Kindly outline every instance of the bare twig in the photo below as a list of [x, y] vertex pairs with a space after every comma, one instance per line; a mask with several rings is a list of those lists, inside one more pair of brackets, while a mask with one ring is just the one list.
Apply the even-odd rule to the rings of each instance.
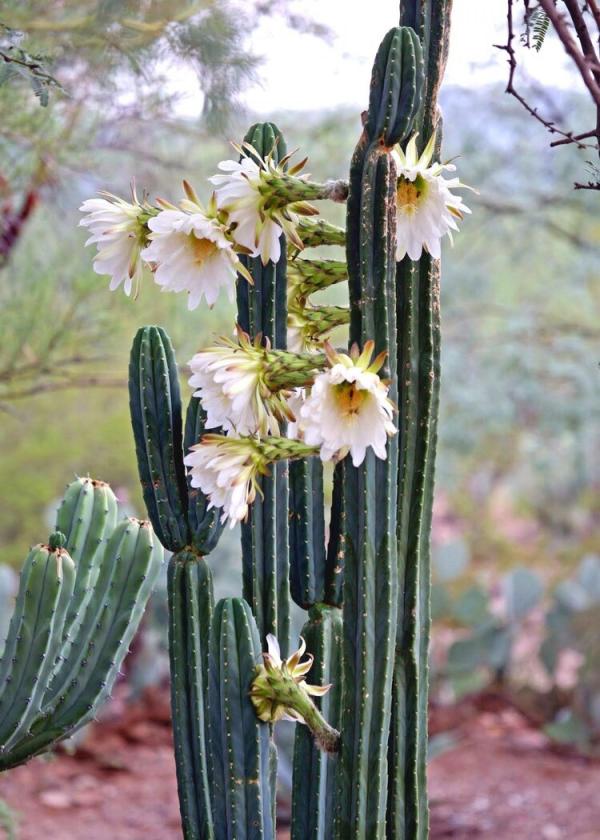
[[[596, 114], [596, 127], [592, 130], [576, 133], [572, 130], [559, 129], [554, 120], [547, 119], [540, 114], [537, 107], [532, 106], [516, 87], [517, 58], [513, 42], [515, 37], [514, 26], [514, 0], [507, 0], [507, 40], [505, 44], [494, 45], [508, 54], [509, 71], [506, 92], [514, 97], [532, 117], [542, 124], [550, 133], [561, 136], [549, 144], [553, 147], [574, 144], [578, 149], [595, 148], [600, 154], [600, 56], [596, 45], [600, 31], [600, 9], [597, 0], [588, 0], [582, 4], [579, 0], [561, 0], [568, 16], [557, 9], [557, 0], [539, 0], [536, 8], [543, 11], [562, 44], [567, 54], [577, 69], [593, 103]], [[590, 181], [586, 183], [575, 183], [575, 189], [600, 190], [600, 182]], [[589, 28], [590, 22], [583, 13], [587, 10], [591, 13], [598, 31], [593, 37]], [[525, 10], [525, 23], [528, 28], [528, 1], [524, 0]], [[581, 141], [594, 138], [596, 142], [592, 145]], [[525, 45], [530, 45], [527, 37]], [[576, 39], [572, 34], [574, 29]]]
[[84, 377], [76, 377], [65, 380], [52, 381], [48, 381], [37, 383], [22, 389], [16, 389], [2, 393], [1, 398], [3, 402], [13, 401], [51, 392], [93, 387], [100, 388], [122, 388], [126, 387], [126, 381], [122, 378], [114, 378], [92, 375]]
[[506, 52], [508, 56], [509, 74], [505, 92], [514, 97], [534, 119], [538, 121], [552, 134], [558, 134], [563, 137], [565, 143], [575, 143], [581, 149], [586, 148], [585, 145], [575, 140], [572, 132], [567, 132], [558, 128], [553, 120], [546, 119], [539, 113], [537, 108], [533, 107], [517, 89], [515, 85], [515, 77], [517, 69], [517, 59], [513, 43], [515, 36], [514, 29], [513, 0], [507, 0], [507, 42], [503, 44], [494, 44], [496, 48]]

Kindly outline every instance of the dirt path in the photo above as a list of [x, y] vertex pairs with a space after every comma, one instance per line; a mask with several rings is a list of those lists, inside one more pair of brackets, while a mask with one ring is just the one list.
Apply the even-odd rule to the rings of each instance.
[[[506, 840], [600, 840], [600, 764], [555, 754], [541, 735], [514, 712], [507, 710], [494, 713], [481, 713], [457, 727], [455, 746], [432, 760], [430, 774], [432, 806], [432, 840], [482, 838]], [[19, 816], [19, 840], [180, 840], [180, 829], [166, 699], [156, 696], [142, 708], [126, 711], [118, 707], [113, 710], [112, 719], [94, 730], [76, 757], [62, 755], [49, 761], [37, 760], [0, 777], [0, 795]]]

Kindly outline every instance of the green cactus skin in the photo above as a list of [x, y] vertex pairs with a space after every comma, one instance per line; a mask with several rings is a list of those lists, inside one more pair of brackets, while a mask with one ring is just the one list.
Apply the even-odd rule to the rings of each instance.
[[163, 556], [162, 548], [157, 542], [149, 522], [127, 519], [117, 526], [106, 547], [99, 575], [76, 637], [72, 641], [69, 652], [49, 689], [50, 702], [43, 698], [41, 711], [30, 727], [30, 731], [4, 755], [0, 754], [0, 770], [9, 769], [48, 749], [57, 741], [67, 737], [94, 717], [98, 708], [109, 696], [123, 660], [141, 619], [147, 601], [159, 572]]
[[171, 703], [179, 798], [184, 840], [212, 840], [214, 836], [211, 813], [207, 722], [208, 666], [208, 642], [213, 609], [213, 593], [212, 574], [205, 560], [200, 556], [184, 550], [171, 558], [168, 571], [169, 623], [169, 643], [171, 674]]
[[[313, 736], [307, 727], [299, 724], [296, 728], [294, 750], [294, 765], [291, 840], [322, 840], [333, 836], [333, 820], [335, 812], [335, 773], [338, 758], [335, 754], [326, 753], [316, 747]], [[310, 609], [308, 620], [304, 626], [301, 634], [307, 645], [307, 651], [316, 657], [307, 680], [319, 685], [331, 684], [331, 690], [324, 696], [316, 700], [317, 706], [330, 725], [339, 728], [341, 707], [342, 665], [342, 617], [340, 608], [318, 604]]]
[[272, 739], [269, 747], [270, 753], [269, 757], [270, 761], [270, 787], [271, 795], [272, 817], [272, 822], [273, 826], [276, 826], [277, 811], [277, 781], [278, 759], [278, 750], [273, 740]]
[[242, 598], [220, 600], [215, 609], [210, 640], [210, 666], [209, 689], [210, 735], [212, 767], [214, 840], [272, 840], [275, 836], [271, 782], [273, 767], [269, 725], [258, 720], [249, 696], [249, 689], [261, 657], [261, 644], [258, 629], [249, 606]]
[[329, 534], [326, 559], [325, 588], [324, 602], [330, 605], [341, 607], [343, 600], [343, 588], [344, 576], [346, 519], [344, 499], [344, 461], [340, 461], [336, 466], [334, 470], [332, 500], [330, 515]]
[[[63, 548], [46, 545], [37, 545], [30, 551], [22, 571], [18, 596], [5, 647], [0, 678], [0, 761], [28, 730], [31, 723], [39, 712], [43, 696], [62, 642], [64, 625], [75, 581], [75, 567], [70, 556]], [[51, 545], [57, 542], [52, 535]]]
[[377, 52], [372, 74], [368, 115], [365, 129], [370, 141], [380, 141], [390, 147], [409, 138], [423, 95], [424, 71], [421, 44], [415, 30], [409, 27], [397, 27], [390, 30], [384, 38]]
[[[215, 548], [222, 533], [224, 525], [221, 521], [221, 508], [208, 508], [208, 501], [205, 495], [197, 488], [192, 487], [188, 477], [188, 520], [194, 548], [200, 553], [204, 555], [209, 553]], [[199, 398], [191, 397], [186, 414], [184, 440], [184, 453], [188, 452], [191, 446], [198, 443], [204, 434], [205, 415]]]
[[[400, 602], [393, 696], [393, 720], [389, 748], [389, 769], [390, 775], [387, 826], [387, 840], [427, 840], [429, 828], [426, 776], [427, 746], [428, 656], [430, 625], [430, 540], [440, 375], [439, 355], [440, 349], [439, 262], [424, 254], [419, 262], [404, 259], [397, 267], [398, 304], [397, 312], [399, 332], [398, 364], [401, 453], [400, 457], [398, 551], [399, 558]], [[419, 131], [418, 144], [421, 150], [436, 129], [436, 158], [440, 154], [441, 126], [437, 109], [437, 96], [447, 56], [451, 2], [436, 3], [405, 0], [401, 5], [401, 23], [416, 28], [424, 45], [426, 72], [425, 94], [414, 128]]]
[[129, 370], [129, 389], [131, 420], [134, 434], [138, 466], [147, 512], [162, 546], [175, 553], [188, 545], [190, 538], [187, 520], [187, 485], [183, 460], [181, 399], [175, 357], [169, 337], [160, 327], [146, 326], [139, 329], [132, 346]]
[[326, 561], [323, 482], [323, 471], [321, 459], [317, 456], [289, 463], [289, 479], [290, 487], [289, 510], [290, 570], [290, 587], [293, 600], [303, 609], [307, 609], [316, 603], [325, 600], [325, 583]]
[[[75, 479], [67, 488], [57, 512], [56, 529], [65, 535], [65, 547], [75, 563], [76, 571], [75, 585], [63, 631], [64, 642], [61, 658], [67, 655], [71, 638], [76, 636], [98, 575], [107, 540], [116, 527], [118, 507], [116, 498], [108, 483], [85, 477]], [[60, 667], [60, 658], [55, 668]]]
[[[289, 645], [290, 625], [288, 506], [288, 465], [284, 462], [272, 465], [271, 475], [262, 477], [259, 482], [262, 492], [252, 506], [247, 522], [242, 523], [243, 596], [251, 607], [258, 625], [264, 647], [266, 635], [271, 632], [278, 638], [283, 655], [287, 655]], [[253, 286], [244, 277], [238, 276], [237, 289], [238, 323], [253, 338], [259, 333], [277, 349], [286, 349], [287, 317], [286, 243], [282, 236], [282, 257], [276, 265], [271, 262], [264, 266], [259, 258], [243, 258], [254, 280]], [[244, 138], [262, 157], [272, 153], [276, 162], [285, 155], [286, 149], [282, 134], [271, 122], [252, 126]]]
[[[398, 569], [396, 531], [398, 436], [388, 440], [387, 460], [376, 459], [370, 450], [360, 468], [353, 467], [348, 459], [344, 465], [345, 555], [343, 605], [344, 647], [342, 720], [335, 836], [339, 840], [384, 837], [387, 787], [387, 745], [390, 725], [391, 695], [397, 614]], [[376, 352], [396, 350], [395, 251], [396, 172], [392, 159], [377, 137], [371, 145], [364, 133], [352, 158], [347, 218], [347, 255], [350, 301], [350, 340], [363, 346], [367, 339], [374, 338]], [[396, 398], [396, 364], [388, 357], [381, 375], [390, 380], [390, 398]]]

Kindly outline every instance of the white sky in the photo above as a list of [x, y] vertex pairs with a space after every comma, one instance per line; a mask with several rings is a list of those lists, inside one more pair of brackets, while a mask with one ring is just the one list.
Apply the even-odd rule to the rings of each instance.
[[[373, 58], [379, 42], [387, 30], [398, 23], [398, 0], [302, 0], [301, 9], [306, 16], [330, 26], [336, 36], [333, 44], [288, 30], [277, 20], [266, 20], [252, 38], [251, 45], [265, 59], [260, 71], [262, 85], [249, 90], [244, 98], [251, 109], [262, 113], [288, 108], [295, 110], [327, 108], [342, 104], [365, 104]], [[454, 0], [449, 58], [445, 80], [447, 84], [471, 85], [506, 79], [506, 55], [491, 45], [505, 41], [506, 0]], [[569, 85], [568, 62], [559, 43], [548, 37], [540, 53], [523, 54], [523, 67], [527, 66], [531, 74], [558, 86]]]
[[[267, 17], [250, 39], [249, 47], [264, 60], [259, 69], [260, 82], [245, 91], [243, 98], [250, 110], [265, 115], [281, 110], [318, 110], [344, 105], [366, 106], [372, 62], [377, 48], [384, 34], [398, 22], [398, 0], [298, 0], [298, 8], [306, 17], [327, 25], [334, 33], [333, 42], [328, 43], [318, 38], [288, 29], [280, 19]], [[453, 0], [450, 50], [444, 83], [469, 86], [507, 80], [506, 54], [492, 45], [505, 42], [506, 0]], [[519, 70], [556, 87], [569, 87], [574, 77], [562, 47], [556, 38], [548, 37], [539, 53], [522, 49], [519, 54]], [[179, 95], [176, 110], [182, 116], [197, 117], [202, 108], [202, 95], [192, 69], [182, 71], [180, 64], [167, 70], [166, 85]], [[518, 34], [514, 43], [518, 48]]]

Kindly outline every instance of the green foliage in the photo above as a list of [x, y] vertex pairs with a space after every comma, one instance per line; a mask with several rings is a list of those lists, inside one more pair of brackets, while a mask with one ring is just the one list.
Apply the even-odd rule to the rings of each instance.
[[530, 16], [528, 20], [528, 26], [531, 31], [532, 43], [535, 50], [539, 52], [542, 47], [550, 25], [550, 19], [544, 10], [540, 8], [536, 8]]
[[0, 59], [3, 63], [0, 67], [0, 87], [16, 78], [25, 79], [29, 84], [34, 94], [38, 99], [41, 106], [46, 107], [49, 101], [49, 93], [51, 89], [63, 90], [61, 85], [45, 68], [46, 56], [32, 55], [20, 47], [19, 43], [23, 38], [23, 33], [12, 29], [0, 22]]

